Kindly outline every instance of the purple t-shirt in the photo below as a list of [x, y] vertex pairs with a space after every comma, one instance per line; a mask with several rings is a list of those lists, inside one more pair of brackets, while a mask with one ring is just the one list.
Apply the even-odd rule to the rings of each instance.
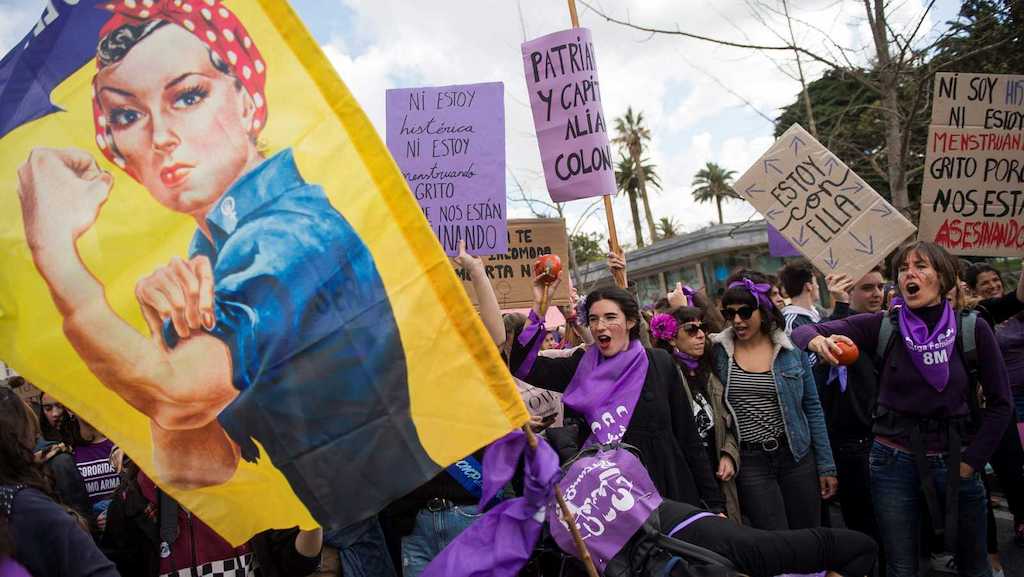
[[[937, 418], [968, 415], [967, 392], [968, 375], [959, 354], [953, 354], [949, 363], [949, 382], [941, 392], [934, 389], [918, 373], [901, 342], [897, 341], [892, 348], [879, 377], [879, 405], [901, 414], [923, 417]], [[981, 428], [965, 450], [963, 459], [977, 471], [982, 469], [997, 446], [1008, 425], [1011, 411], [1007, 372], [992, 329], [984, 319], [979, 318], [976, 323], [975, 336], [978, 359], [978, 379], [983, 389], [986, 401], [982, 414]], [[805, 349], [812, 338], [819, 334], [826, 336], [837, 334], [847, 336], [856, 343], [862, 354], [873, 354], [877, 350], [879, 333], [884, 314], [860, 314], [838, 320], [812, 325], [804, 325], [794, 330], [791, 337], [796, 346]], [[931, 331], [942, 317], [943, 305], [914, 309], [915, 314], [922, 319]], [[929, 443], [929, 450], [945, 451], [945, 445]]]
[[114, 492], [118, 489], [120, 480], [109, 459], [110, 453], [115, 446], [112, 441], [106, 439], [101, 442], [78, 446], [74, 450], [74, 459], [85, 484], [88, 495], [93, 508], [93, 512], [97, 514], [105, 510]]
[[1024, 394], [1024, 319], [1018, 316], [1005, 322], [997, 328], [996, 337], [1006, 365], [1011, 387], [1018, 390], [1013, 394]]

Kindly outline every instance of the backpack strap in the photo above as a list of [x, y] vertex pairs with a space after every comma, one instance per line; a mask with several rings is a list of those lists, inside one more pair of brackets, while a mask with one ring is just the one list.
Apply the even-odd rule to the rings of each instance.
[[879, 336], [874, 359], [876, 377], [880, 376], [881, 370], [884, 366], [887, 355], [896, 340], [899, 331], [896, 325], [897, 321], [897, 317], [892, 314], [890, 310], [884, 310], [879, 331]]
[[978, 313], [975, 309], [968, 311], [963, 311], [960, 316], [960, 324], [958, 327], [958, 336], [961, 346], [961, 351], [964, 356], [965, 366], [971, 376], [977, 377], [978, 367], [978, 356], [976, 344], [976, 325], [978, 317]]

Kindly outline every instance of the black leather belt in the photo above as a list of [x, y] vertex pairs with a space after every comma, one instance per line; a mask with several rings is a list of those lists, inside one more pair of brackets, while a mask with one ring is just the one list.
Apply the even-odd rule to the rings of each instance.
[[772, 438], [760, 441], [741, 441], [740, 446], [741, 450], [755, 450], [770, 453], [777, 451], [785, 445], [785, 436], [776, 438]]

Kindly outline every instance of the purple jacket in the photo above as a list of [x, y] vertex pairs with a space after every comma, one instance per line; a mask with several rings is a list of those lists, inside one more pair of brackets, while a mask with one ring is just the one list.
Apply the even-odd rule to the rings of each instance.
[[[970, 411], [967, 402], [968, 375], [959, 354], [955, 354], [951, 357], [949, 382], [943, 391], [939, 392], [924, 382], [898, 340], [891, 350], [879, 377], [879, 404], [897, 413], [914, 416], [936, 418], [967, 415]], [[979, 369], [978, 377], [985, 396], [981, 427], [964, 452], [963, 460], [977, 471], [981, 470], [994, 451], [1007, 427], [1011, 413], [1010, 395], [1005, 365], [994, 335], [988, 323], [979, 317], [975, 332]], [[883, 317], [882, 313], [856, 315], [839, 320], [798, 327], [790, 337], [798, 347], [805, 349], [814, 336], [837, 334], [847, 336], [857, 344], [863, 354], [872, 354], [877, 349], [879, 332]], [[915, 313], [932, 329], [941, 317], [942, 306], [916, 308]], [[929, 449], [944, 450], [929, 443]]]

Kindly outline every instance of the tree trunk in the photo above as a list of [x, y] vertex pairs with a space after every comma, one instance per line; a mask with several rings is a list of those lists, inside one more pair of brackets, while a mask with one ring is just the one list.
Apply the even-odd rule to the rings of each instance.
[[722, 196], [716, 194], [715, 198], [717, 207], [719, 222], [720, 224], [724, 224], [724, 222], [721, 203], [722, 203]]
[[885, 9], [883, 0], [870, 0], [864, 0], [876, 50], [884, 118], [886, 122], [886, 131], [887, 172], [891, 203], [904, 214], [910, 206], [907, 184], [902, 134], [902, 120], [899, 108], [898, 76], [890, 55], [887, 34]]
[[634, 190], [629, 190], [628, 195], [637, 246], [639, 248], [643, 248], [645, 245], [643, 238], [637, 201], [637, 192]]
[[646, 176], [643, 169], [641, 160], [642, 152], [639, 148], [630, 147], [630, 155], [634, 165], [634, 173], [637, 177], [639, 188], [639, 196], [643, 203], [647, 223], [652, 244], [657, 241], [658, 237], [649, 204], [646, 188]]

